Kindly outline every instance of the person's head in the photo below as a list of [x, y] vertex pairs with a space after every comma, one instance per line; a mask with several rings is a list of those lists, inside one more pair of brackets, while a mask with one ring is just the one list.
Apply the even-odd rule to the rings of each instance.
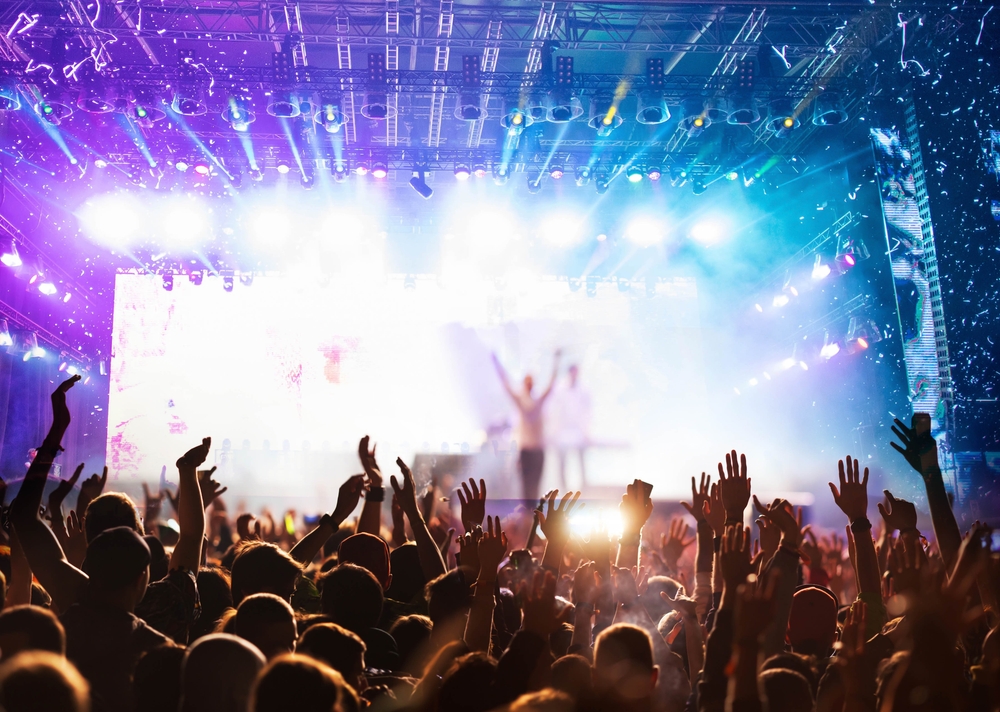
[[468, 582], [468, 570], [459, 568], [450, 571], [437, 577], [425, 586], [425, 595], [428, 605], [428, 613], [435, 626], [453, 616], [467, 613], [471, 605], [471, 599]]
[[33, 651], [20, 654], [0, 664], [0, 708], [7, 712], [90, 712], [89, 684], [71, 663], [62, 656], [46, 651]]
[[[288, 654], [271, 661], [258, 676], [254, 686], [250, 708], [251, 712], [287, 712], [291, 707], [297, 712], [347, 712], [358, 707], [357, 697], [340, 674], [328, 666], [303, 655]], [[293, 691], [294, 705], [290, 705], [290, 691]]]
[[157, 537], [150, 535], [143, 536], [143, 538], [149, 548], [151, 556], [150, 569], [150, 582], [158, 581], [166, 577], [169, 572], [169, 558], [163, 545]]
[[385, 591], [386, 597], [407, 603], [412, 603], [421, 595], [426, 581], [420, 564], [417, 546], [413, 541], [395, 548], [390, 555], [390, 570], [392, 574], [391, 584]]
[[475, 652], [461, 656], [455, 660], [442, 679], [439, 697], [439, 709], [454, 712], [484, 712], [490, 708], [487, 696], [482, 693], [492, 686], [496, 670], [496, 662], [483, 652]]
[[393, 624], [389, 632], [396, 642], [402, 671], [417, 677], [421, 676], [431, 651], [430, 646], [430, 637], [433, 624], [428, 617], [420, 615], [409, 615], [397, 619]]
[[373, 574], [382, 587], [383, 591], [387, 590], [391, 584], [392, 578], [389, 549], [385, 541], [379, 537], [368, 533], [362, 532], [346, 538], [340, 545], [338, 549], [338, 563], [343, 564], [353, 564], [363, 567]]
[[659, 668], [653, 664], [652, 643], [648, 633], [639, 627], [627, 624], [616, 624], [602, 631], [596, 638], [594, 652], [593, 677], [596, 692], [606, 698], [623, 703], [627, 706], [644, 703], [652, 698], [658, 680]]
[[149, 578], [150, 551], [145, 541], [135, 530], [127, 526], [117, 526], [100, 532], [90, 541], [82, 567], [89, 578], [89, 589], [95, 597], [114, 603], [131, 611], [145, 593]]
[[789, 652], [784, 652], [772, 656], [766, 659], [761, 667], [762, 670], [785, 669], [800, 673], [809, 683], [813, 698], [817, 693], [818, 681], [817, 671], [813, 666], [811, 657]]
[[793, 596], [786, 637], [794, 652], [823, 657], [827, 656], [836, 638], [837, 630], [838, 600], [829, 589], [815, 585], [800, 586]]
[[264, 656], [255, 646], [235, 636], [221, 633], [208, 635], [199, 639], [188, 648], [183, 659], [181, 675], [182, 692], [180, 712], [247, 712], [252, 686], [258, 673], [266, 663]]
[[807, 679], [800, 673], [792, 670], [779, 668], [761, 671], [758, 676], [759, 681], [767, 698], [769, 712], [811, 712], [814, 702], [811, 688]]
[[533, 390], [534, 381], [532, 375], [529, 374], [524, 376], [523, 381], [523, 389], [526, 394], [531, 395]]
[[302, 634], [297, 645], [297, 652], [306, 655], [328, 665], [339, 672], [356, 691], [361, 692], [367, 687], [364, 675], [365, 662], [364, 656], [366, 649], [365, 643], [354, 633], [336, 624], [330, 623], [323, 623], [312, 626]]
[[270, 660], [280, 655], [294, 651], [297, 633], [294, 612], [287, 601], [273, 594], [265, 593], [257, 593], [244, 598], [237, 609], [235, 620], [235, 630], [236, 634], [254, 645]]
[[99, 534], [109, 529], [120, 527], [129, 527], [141, 536], [144, 532], [141, 518], [135, 504], [128, 495], [118, 492], [108, 492], [99, 496], [90, 502], [86, 510], [84, 524], [85, 532], [88, 543], [93, 541]]
[[271, 593], [289, 601], [295, 589], [295, 585], [302, 570], [302, 565], [272, 543], [253, 541], [243, 544], [237, 551], [231, 570], [231, 586], [233, 601], [237, 605], [247, 596], [257, 593]]
[[593, 688], [592, 679], [592, 669], [590, 663], [584, 656], [573, 654], [561, 657], [552, 664], [551, 671], [551, 685], [554, 689], [564, 692], [577, 701], [585, 701], [591, 698]]
[[576, 706], [573, 698], [564, 692], [551, 689], [542, 690], [523, 694], [508, 707], [508, 712], [574, 712]]
[[146, 652], [137, 662], [133, 675], [133, 695], [135, 702], [135, 709], [145, 712], [177, 712], [181, 693], [181, 671], [186, 649], [173, 645], [164, 645]]
[[365, 568], [352, 564], [340, 564], [325, 575], [322, 579], [321, 605], [323, 613], [329, 616], [332, 621], [356, 633], [362, 633], [376, 626], [381, 616], [384, 600], [382, 588], [372, 573]]
[[217, 566], [209, 566], [200, 569], [197, 576], [197, 584], [201, 605], [201, 612], [191, 635], [196, 638], [211, 632], [224, 612], [233, 607], [233, 599], [230, 584], [230, 577], [227, 571]]
[[24, 651], [37, 650], [47, 651], [59, 655], [65, 655], [66, 641], [64, 628], [56, 616], [48, 609], [30, 605], [20, 605], [5, 609], [0, 614], [0, 655], [4, 659], [8, 659]]

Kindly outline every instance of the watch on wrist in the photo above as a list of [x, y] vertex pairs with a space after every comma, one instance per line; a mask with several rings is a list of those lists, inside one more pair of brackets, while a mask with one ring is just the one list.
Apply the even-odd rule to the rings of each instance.
[[383, 502], [385, 498], [385, 488], [381, 486], [371, 486], [365, 496], [365, 500], [372, 502]]

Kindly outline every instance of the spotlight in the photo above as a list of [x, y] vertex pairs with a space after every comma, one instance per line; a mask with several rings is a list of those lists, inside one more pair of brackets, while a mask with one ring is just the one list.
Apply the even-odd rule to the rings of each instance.
[[609, 186], [609, 176], [604, 170], [593, 172], [593, 177], [596, 191], [600, 195], [607, 193]]
[[665, 229], [662, 221], [646, 217], [641, 217], [632, 220], [627, 227], [625, 237], [634, 244], [640, 247], [649, 247], [661, 243], [665, 237]]
[[316, 182], [313, 177], [309, 172], [304, 170], [300, 176], [300, 183], [304, 190], [311, 190]]
[[777, 99], [770, 104], [767, 125], [767, 130], [779, 137], [785, 137], [793, 130], [799, 127], [801, 123], [791, 103], [788, 99]]
[[637, 114], [636, 119], [639, 123], [654, 125], [666, 122], [671, 117], [663, 94], [665, 85], [665, 71], [663, 58], [648, 58], [646, 69], [646, 89], [639, 93], [637, 104]]
[[847, 236], [839, 240], [837, 253], [835, 259], [838, 265], [845, 269], [855, 266], [857, 262], [868, 258], [870, 255], [864, 243], [849, 236]]
[[646, 169], [646, 176], [649, 180], [654, 181], [659, 181], [662, 176], [662, 170], [657, 166], [652, 166]]
[[643, 171], [641, 167], [635, 166], [629, 166], [626, 171], [627, 180], [631, 183], [636, 183], [640, 182], [643, 178]]
[[550, 177], [557, 180], [561, 179], [564, 175], [564, 170], [562, 165], [557, 164], [550, 166], [549, 173]]
[[843, 99], [841, 95], [835, 92], [824, 92], [817, 97], [814, 107], [813, 120], [814, 125], [823, 126], [830, 126], [839, 125], [848, 121], [848, 115], [844, 107]]
[[516, 135], [535, 122], [535, 118], [529, 113], [519, 106], [513, 106], [500, 120], [501, 126], [506, 129], [509, 135]]
[[831, 267], [823, 262], [821, 254], [817, 254], [815, 257], [814, 263], [811, 274], [812, 279], [819, 281], [825, 278], [831, 274]]
[[377, 179], [381, 180], [386, 178], [388, 174], [388, 167], [386, 163], [382, 161], [374, 161], [372, 169], [372, 176]]
[[189, 274], [189, 281], [195, 286], [199, 286], [203, 283], [204, 273], [200, 271], [196, 271]]
[[618, 108], [611, 95], [600, 95], [591, 98], [588, 125], [592, 129], [596, 130], [599, 137], [607, 137], [623, 123], [623, 119], [619, 113]]
[[258, 167], [254, 167], [249, 172], [249, 176], [253, 182], [261, 182], [263, 179], [263, 171]]
[[463, 163], [460, 163], [455, 166], [454, 173], [457, 180], [463, 181], [468, 180], [471, 174], [471, 171], [468, 165]]
[[4, 319], [0, 319], [0, 347], [8, 347], [13, 346], [13, 340], [9, 328], [8, 322]]
[[223, 286], [224, 292], [229, 293], [233, 292], [234, 284], [234, 279], [232, 275], [224, 275], [223, 278]]
[[20, 96], [15, 85], [11, 84], [0, 85], [0, 112], [13, 111], [18, 111], [21, 107]]
[[44, 295], [49, 296], [54, 295], [58, 291], [56, 286], [52, 282], [44, 281], [39, 284], [38, 288], [40, 293]]
[[[547, 120], [553, 123], [568, 123], [582, 115], [584, 110], [579, 99], [569, 87], [553, 89], [549, 96], [550, 105], [546, 115]], [[557, 59], [572, 59], [561, 57]]]
[[867, 349], [869, 345], [881, 341], [883, 337], [878, 327], [872, 319], [862, 316], [851, 316], [846, 337], [848, 343], [854, 342], [862, 349]]
[[359, 161], [354, 170], [355, 173], [360, 176], [364, 176], [368, 174], [370, 170], [368, 162], [364, 160]]
[[76, 104], [79, 109], [87, 113], [96, 114], [104, 114], [115, 111], [117, 98], [112, 84], [99, 74], [92, 74], [85, 81], [79, 92]]
[[493, 174], [494, 183], [499, 186], [507, 184], [509, 177], [509, 170], [504, 164], [500, 164], [495, 166], [494, 165]]
[[543, 122], [548, 120], [548, 106], [549, 102], [547, 94], [540, 90], [536, 90], [529, 93], [526, 108], [528, 116], [532, 119], [532, 122], [538, 121]]
[[786, 306], [790, 301], [790, 297], [786, 294], [779, 294], [774, 297], [772, 301], [772, 306], [780, 308]]
[[689, 139], [699, 135], [712, 123], [707, 114], [704, 100], [699, 97], [693, 97], [684, 101], [682, 110], [684, 115], [679, 124], [679, 128], [687, 132]]
[[173, 290], [174, 284], [174, 277], [172, 273], [166, 273], [162, 275], [162, 286], [164, 290], [169, 292]]
[[138, 125], [143, 128], [152, 128], [154, 124], [166, 118], [166, 112], [157, 106], [160, 102], [153, 95], [142, 92], [135, 97], [134, 101], [126, 101], [120, 102], [122, 112], [129, 117]]
[[347, 180], [349, 176], [349, 172], [347, 166], [343, 163], [335, 160], [331, 162], [331, 172], [335, 182], [341, 183]]
[[267, 113], [272, 116], [279, 118], [294, 118], [302, 115], [300, 98], [293, 92], [287, 91], [275, 91], [269, 98], [266, 108]]
[[10, 252], [5, 253], [0, 256], [0, 262], [6, 266], [12, 268], [16, 268], [22, 266], [23, 263], [16, 246], [16, 243], [12, 242]]
[[486, 165], [481, 163], [476, 163], [478, 164], [474, 164], [472, 169], [474, 177], [481, 178], [486, 177], [488, 173]]
[[320, 124], [328, 133], [338, 133], [343, 126], [350, 120], [342, 110], [342, 101], [343, 99], [341, 95], [320, 96], [320, 106], [318, 111], [314, 114], [313, 119], [316, 123]]
[[434, 191], [426, 182], [426, 176], [424, 168], [415, 168], [409, 183], [412, 188], [424, 199], [430, 199]]
[[581, 165], [576, 167], [575, 174], [576, 184], [581, 187], [585, 186], [590, 181], [591, 175], [591, 171], [589, 165]]
[[670, 170], [670, 176], [671, 184], [675, 187], [681, 186], [687, 181], [688, 175], [688, 170], [680, 166], [672, 166]]
[[210, 166], [207, 161], [201, 160], [197, 160], [193, 165], [194, 172], [201, 176], [205, 176], [209, 175], [211, 171]]
[[368, 83], [373, 88], [365, 93], [361, 111], [362, 115], [372, 120], [385, 120], [396, 115], [396, 109], [389, 106], [386, 92], [377, 88], [386, 84], [385, 65], [385, 53], [372, 52], [368, 56]]
[[181, 172], [186, 172], [190, 168], [190, 164], [186, 160], [181, 159], [174, 162], [175, 169]]
[[171, 107], [174, 112], [182, 116], [189, 117], [200, 116], [207, 113], [207, 107], [203, 100], [203, 96], [201, 91], [196, 89], [178, 89], [173, 95], [171, 103]]
[[701, 195], [705, 193], [707, 189], [707, 185], [703, 181], [699, 179], [692, 180], [692, 190], [695, 195]]
[[242, 286], [247, 287], [252, 286], [254, 278], [254, 274], [251, 272], [244, 272], [239, 274], [239, 279]]
[[279, 174], [285, 175], [289, 173], [291, 169], [290, 163], [283, 159], [279, 159], [276, 164], [276, 168]]
[[480, 91], [481, 83], [480, 55], [463, 55], [462, 88], [459, 92], [458, 100], [455, 111], [455, 118], [467, 121], [474, 121], [486, 117], [481, 105], [481, 98]]
[[246, 99], [237, 97], [230, 97], [228, 103], [227, 107], [222, 113], [222, 118], [229, 123], [232, 129], [238, 132], [245, 132], [249, 130], [250, 124], [255, 121], [255, 115], [249, 108], [249, 103]]
[[73, 113], [72, 109], [69, 105], [57, 100], [45, 98], [33, 107], [35, 111], [43, 120], [52, 125], [58, 126]]
[[540, 192], [541, 188], [541, 173], [533, 171], [527, 175], [526, 182], [527, 180], [527, 187], [529, 194], [536, 194]]

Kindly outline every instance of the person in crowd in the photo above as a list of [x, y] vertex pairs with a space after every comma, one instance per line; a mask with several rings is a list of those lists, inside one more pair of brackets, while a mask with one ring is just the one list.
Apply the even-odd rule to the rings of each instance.
[[[198, 471], [212, 448], [209, 437], [177, 459], [178, 491], [169, 497], [180, 525], [165, 542], [159, 538], [157, 498], [148, 494], [143, 517], [131, 499], [109, 490], [107, 472], [82, 480], [77, 508], [63, 518], [61, 504], [83, 471], [55, 484], [42, 519], [42, 494], [70, 418], [67, 396], [77, 377], [55, 388], [52, 423], [10, 508], [10, 550], [0, 561], [8, 588], [0, 618], [0, 708], [8, 712], [314, 712], [682, 712], [871, 712], [1000, 712], [1000, 559], [989, 526], [977, 521], [963, 534], [944, 485], [928, 415], [916, 414], [909, 425], [895, 421], [893, 446], [923, 481], [931, 529], [922, 534], [918, 506], [886, 491], [873, 524], [868, 471], [850, 455], [839, 461], [830, 493], [846, 534], [824, 535], [784, 498], [763, 502], [753, 493], [746, 458], [732, 450], [718, 466], [718, 478], [692, 479], [691, 500], [682, 503], [691, 519], [667, 521], [640, 479], [626, 485], [619, 506], [622, 530], [617, 542], [598, 527], [582, 538], [572, 530], [580, 493], [549, 492], [535, 511], [486, 517], [486, 482], [463, 484], [457, 514], [432, 511], [403, 460], [392, 478], [392, 533], [382, 528], [385, 482], [367, 437], [358, 445], [363, 471], [341, 485], [335, 509], [301, 531], [246, 512], [231, 522], [212, 471]], [[531, 529], [526, 547], [510, 535]], [[756, 512], [755, 530], [743, 525]]]

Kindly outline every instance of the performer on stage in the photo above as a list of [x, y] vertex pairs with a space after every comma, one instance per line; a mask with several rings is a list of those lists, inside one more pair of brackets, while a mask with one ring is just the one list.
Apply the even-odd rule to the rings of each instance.
[[502, 384], [519, 411], [520, 419], [518, 442], [520, 450], [519, 457], [524, 499], [533, 507], [537, 504], [544, 465], [545, 449], [543, 418], [543, 406], [551, 394], [557, 377], [561, 352], [556, 350], [551, 380], [545, 390], [538, 398], [533, 395], [533, 377], [529, 374], [524, 377], [521, 391], [516, 391], [512, 388], [507, 374], [496, 355], [492, 353], [492, 359]]
[[556, 390], [552, 398], [551, 410], [553, 435], [551, 439], [557, 450], [559, 461], [559, 469], [561, 488], [565, 491], [569, 491], [566, 476], [567, 459], [571, 453], [576, 453], [579, 461], [581, 481], [581, 487], [586, 486], [585, 452], [589, 444], [591, 409], [591, 396], [579, 383], [579, 367], [574, 363], [568, 369], [568, 384]]

